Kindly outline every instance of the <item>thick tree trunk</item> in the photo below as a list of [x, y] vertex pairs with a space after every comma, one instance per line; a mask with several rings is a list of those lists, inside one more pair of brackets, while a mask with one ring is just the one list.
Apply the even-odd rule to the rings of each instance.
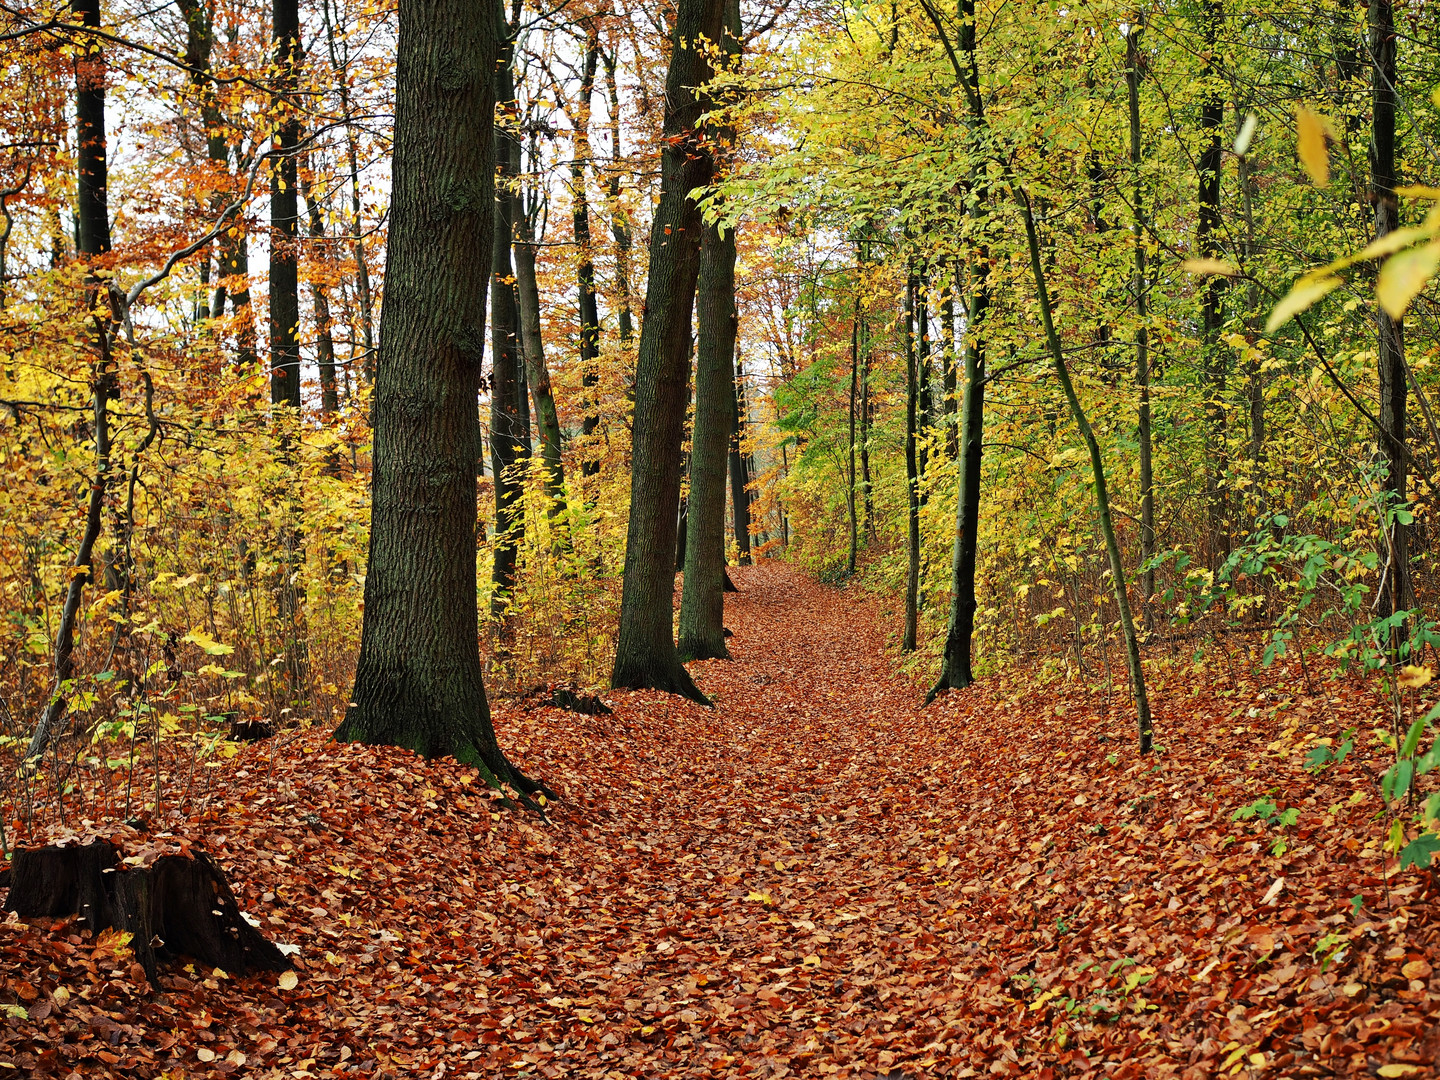
[[918, 383], [915, 328], [917, 279], [912, 269], [907, 279], [904, 304], [906, 375], [906, 413], [905, 446], [907, 507], [907, 568], [905, 590], [904, 626], [901, 648], [902, 652], [914, 651], [917, 646], [918, 622], [918, 596], [920, 561], [920, 500], [917, 437]]
[[1137, 322], [1136, 339], [1136, 379], [1138, 394], [1138, 426], [1140, 489], [1140, 536], [1141, 578], [1146, 629], [1152, 626], [1151, 602], [1155, 591], [1155, 571], [1148, 564], [1155, 554], [1155, 497], [1152, 456], [1150, 369], [1148, 326], [1148, 283], [1146, 241], [1144, 236], [1143, 191], [1141, 174], [1142, 148], [1139, 103], [1141, 68], [1139, 49], [1140, 26], [1135, 26], [1127, 36], [1126, 69], [1130, 141], [1129, 154], [1133, 174], [1132, 231], [1134, 246], [1133, 290], [1135, 298]]
[[736, 246], [734, 229], [723, 229], [708, 224], [701, 254], [697, 296], [697, 366], [694, 419], [691, 443], [687, 531], [682, 602], [679, 626], [679, 651], [682, 659], [728, 658], [723, 623], [725, 492], [728, 448], [732, 421], [733, 356], [737, 327], [734, 281]]
[[278, 75], [272, 107], [280, 119], [275, 141], [278, 156], [271, 164], [270, 207], [271, 211], [269, 300], [272, 404], [301, 408], [299, 325], [300, 318], [298, 262], [298, 174], [296, 156], [300, 133], [294, 98], [299, 58], [299, 25], [298, 0], [272, 0], [273, 59]]
[[[1371, 182], [1375, 235], [1377, 239], [1398, 229], [1398, 201], [1395, 193], [1396, 171], [1396, 33], [1392, 0], [1373, 0], [1368, 11], [1370, 52], [1372, 59], [1372, 101], [1373, 121], [1370, 151]], [[1388, 466], [1384, 486], [1394, 506], [1407, 502], [1407, 381], [1402, 320], [1391, 317], [1383, 308], [1377, 308], [1378, 364], [1382, 450]], [[1382, 616], [1411, 608], [1412, 602], [1408, 527], [1397, 520], [1384, 524], [1388, 537], [1388, 561], [1380, 600]]]
[[678, 693], [709, 704], [679, 660], [673, 634], [673, 556], [676, 538], [674, 509], [678, 502], [692, 312], [703, 226], [700, 210], [689, 193], [710, 183], [713, 162], [698, 127], [704, 106], [698, 90], [710, 77], [702, 39], [719, 42], [725, 0], [678, 0], [666, 89], [661, 162], [661, 192], [652, 227], [645, 311], [637, 357], [637, 393], [633, 435], [632, 488], [619, 633], [612, 682], [614, 687], [651, 688]]
[[518, 298], [511, 258], [519, 164], [518, 132], [512, 127], [517, 121], [512, 63], [513, 39], [508, 37], [502, 46], [495, 77], [497, 109], [504, 121], [496, 126], [494, 135], [497, 184], [491, 255], [491, 461], [494, 480], [496, 534], [492, 573], [492, 616], [506, 616], [515, 584], [518, 553], [524, 530], [523, 467], [528, 446], [529, 406], [522, 386]]
[[351, 704], [336, 738], [407, 747], [429, 757], [451, 755], [480, 767], [495, 781], [513, 783], [522, 794], [545, 789], [518, 773], [496, 743], [482, 677], [477, 616], [475, 448], [478, 440], [476, 397], [484, 351], [486, 254], [492, 240], [494, 75], [503, 23], [492, 0], [400, 0], [392, 213], [387, 245], [386, 295], [375, 387], [371, 537], [366, 577], [361, 646]]

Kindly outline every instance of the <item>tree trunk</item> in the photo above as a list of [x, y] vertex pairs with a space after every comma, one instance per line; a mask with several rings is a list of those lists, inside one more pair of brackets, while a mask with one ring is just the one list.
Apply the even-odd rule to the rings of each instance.
[[513, 245], [521, 347], [523, 351], [526, 380], [533, 403], [544, 471], [544, 486], [550, 501], [550, 515], [555, 515], [565, 508], [561, 430], [543, 345], [536, 263], [538, 244], [535, 237], [534, 212], [524, 204], [523, 196], [517, 191], [512, 211], [515, 223], [516, 240]]
[[524, 486], [523, 464], [528, 440], [529, 406], [522, 387], [517, 292], [511, 258], [514, 229], [515, 187], [518, 183], [519, 150], [513, 68], [513, 37], [508, 36], [502, 45], [495, 76], [497, 111], [503, 119], [494, 129], [497, 182], [491, 258], [491, 460], [494, 479], [496, 535], [492, 574], [492, 616], [506, 616], [515, 584], [517, 559], [524, 528], [523, 490]]
[[725, 492], [727, 457], [732, 421], [733, 354], [737, 328], [734, 282], [736, 243], [734, 231], [708, 224], [701, 254], [697, 296], [697, 366], [694, 421], [691, 441], [688, 527], [679, 631], [679, 652], [683, 660], [717, 658], [728, 659], [723, 623]]
[[920, 514], [919, 467], [917, 449], [918, 382], [915, 329], [917, 278], [912, 269], [907, 279], [904, 304], [906, 375], [906, 418], [905, 441], [907, 506], [907, 569], [905, 591], [904, 627], [901, 648], [902, 652], [914, 651], [917, 646], [918, 620], [918, 595], [920, 560]]
[[[1371, 187], [1376, 239], [1398, 229], [1398, 201], [1394, 190], [1396, 179], [1396, 117], [1397, 41], [1392, 0], [1373, 0], [1368, 11], [1370, 52], [1372, 59], [1372, 100], [1373, 122], [1370, 151]], [[1407, 379], [1405, 365], [1403, 323], [1377, 306], [1378, 364], [1382, 450], [1388, 466], [1384, 486], [1393, 507], [1407, 503]], [[1384, 577], [1380, 614], [1387, 615], [1410, 608], [1413, 600], [1409, 559], [1409, 529], [1403, 522], [1386, 520], [1383, 526], [1388, 536], [1388, 564]]]
[[689, 369], [691, 319], [703, 228], [700, 210], [689, 193], [710, 183], [713, 162], [698, 127], [704, 106], [698, 90], [710, 77], [701, 37], [717, 43], [723, 23], [725, 0], [678, 0], [665, 98], [660, 198], [652, 225], [645, 311], [637, 357], [637, 393], [633, 434], [632, 488], [620, 622], [612, 686], [661, 689], [709, 704], [679, 660], [673, 633], [673, 555], [675, 548], [675, 515], [680, 486], [680, 457]]
[[[594, 80], [599, 59], [598, 33], [592, 22], [587, 29], [587, 42], [577, 115], [571, 118], [575, 134], [574, 155], [570, 166], [573, 228], [577, 252], [577, 277], [580, 324], [579, 354], [582, 384], [587, 395], [586, 412], [582, 422], [582, 435], [591, 436], [598, 429], [600, 421], [598, 406], [593, 397], [599, 381], [600, 329], [585, 165], [592, 157], [589, 135]], [[587, 477], [599, 474], [601, 463], [596, 447], [590, 446], [582, 463], [582, 475]]]
[[1128, 598], [1125, 572], [1113, 523], [1103, 462], [1097, 439], [1071, 381], [1054, 321], [1037, 231], [1028, 196], [1012, 177], [1011, 183], [1024, 222], [1031, 266], [1042, 321], [1055, 372], [1072, 414], [1086, 444], [1091, 463], [1097, 509], [1110, 567], [1113, 587], [1127, 652], [1127, 661], [1137, 713], [1138, 747], [1141, 754], [1149, 754], [1152, 744], [1152, 721], [1137, 636]]
[[620, 199], [621, 187], [620, 109], [616, 74], [617, 56], [611, 52], [603, 55], [609, 103], [609, 121], [611, 141], [612, 165], [607, 185], [612, 234], [615, 248], [616, 270], [616, 284], [619, 339], [622, 345], [628, 345], [633, 337], [630, 285], [630, 254], [632, 243], [629, 219]]
[[[1227, 392], [1227, 356], [1219, 339], [1223, 321], [1222, 296], [1224, 277], [1209, 274], [1202, 281], [1201, 344], [1205, 376], [1206, 412], [1207, 508], [1214, 566], [1230, 552], [1230, 529], [1227, 484], [1228, 461], [1225, 399]], [[1225, 98], [1220, 91], [1218, 51], [1224, 17], [1223, 0], [1204, 0], [1206, 63], [1202, 76], [1207, 82], [1200, 120], [1202, 147], [1199, 159], [1199, 206], [1196, 250], [1201, 259], [1216, 259], [1219, 255], [1220, 206], [1222, 157], [1221, 138]]]
[[479, 253], [489, 250], [492, 240], [494, 75], [503, 23], [492, 0], [399, 0], [392, 213], [387, 246], [386, 293], [375, 386], [371, 537], [365, 585], [361, 647], [350, 706], [336, 738], [407, 747], [429, 757], [451, 754], [482, 769], [492, 781], [513, 783], [522, 794], [546, 790], [510, 765], [496, 742], [482, 678], [477, 617], [475, 448], [478, 437], [476, 398], [483, 356], [487, 273]]
[[[328, 416], [338, 411], [339, 400], [333, 332], [333, 321], [327, 289], [320, 277], [310, 281], [315, 313], [317, 341], [316, 348], [321, 394], [321, 413]], [[300, 180], [301, 193], [306, 202], [310, 237], [318, 246], [317, 257], [328, 261], [329, 251], [320, 204], [315, 198], [308, 177], [302, 174]]]
[[[972, 282], [963, 351], [964, 365], [963, 397], [960, 421], [956, 529], [952, 555], [951, 604], [940, 677], [927, 696], [927, 703], [944, 690], [968, 688], [974, 681], [971, 656], [975, 615], [978, 608], [975, 580], [978, 545], [978, 521], [982, 471], [986, 360], [982, 330], [989, 303], [988, 249], [981, 245], [971, 262]], [[978, 200], [970, 214], [978, 225], [982, 220]]]
[[942, 410], [944, 418], [947, 456], [953, 459], [958, 455], [959, 435], [957, 420], [958, 403], [957, 396], [959, 392], [955, 335], [955, 293], [948, 288], [944, 291], [941, 306], [941, 318], [943, 327], [942, 350], [943, 382], [943, 403]]
[[856, 440], [859, 375], [859, 294], [857, 290], [852, 313], [851, 360], [851, 373], [849, 393], [847, 455], [847, 508], [849, 531], [847, 574], [853, 576], [856, 571], [858, 551], [858, 523], [856, 489]]
[[[116, 379], [110, 345], [110, 320], [102, 315], [93, 318], [96, 347], [91, 373], [94, 473], [89, 494], [84, 528], [72, 567], [53, 648], [54, 690], [35, 727], [26, 753], [27, 760], [42, 757], [68, 708], [68, 693], [74, 673], [74, 644], [84, 587], [94, 581], [92, 558], [103, 527], [103, 514], [111, 467], [111, 440], [108, 406], [116, 391]], [[76, 62], [77, 233], [79, 254], [87, 264], [110, 251], [111, 240], [108, 216], [108, 170], [106, 124], [106, 59], [97, 39], [90, 40]], [[85, 306], [89, 312], [106, 305], [108, 299], [104, 283], [93, 271], [87, 273], [84, 286]], [[84, 26], [101, 27], [99, 0], [78, 0], [75, 6]]]
[[298, 226], [298, 175], [296, 156], [299, 142], [299, 123], [295, 113], [299, 40], [298, 0], [272, 0], [273, 60], [278, 74], [271, 105], [280, 118], [274, 144], [278, 157], [271, 164], [270, 208], [271, 212], [269, 304], [271, 360], [271, 404], [301, 408], [299, 325]]
[[860, 355], [861, 361], [859, 427], [859, 449], [864, 515], [864, 531], [871, 543], [876, 540], [876, 525], [869, 446], [871, 426], [870, 369], [870, 341], [867, 323], [863, 307], [860, 313]]
[[732, 428], [729, 453], [729, 473], [731, 492], [733, 534], [737, 549], [737, 561], [739, 565], [752, 565], [750, 526], [751, 525], [748, 458], [743, 452], [743, 440], [747, 414], [743, 389], [743, 371], [737, 354], [735, 358], [734, 375], [731, 381]]
[[1130, 139], [1129, 154], [1133, 174], [1132, 231], [1134, 246], [1133, 289], [1136, 307], [1136, 380], [1139, 399], [1138, 412], [1138, 435], [1141, 502], [1140, 539], [1141, 576], [1145, 624], [1151, 628], [1153, 618], [1151, 604], [1155, 589], [1155, 571], [1148, 564], [1155, 554], [1155, 499], [1152, 454], [1147, 258], [1143, 211], [1143, 191], [1141, 174], [1142, 148], [1139, 103], [1139, 84], [1141, 76], [1139, 40], [1142, 29], [1139, 25], [1132, 28], [1126, 39], [1126, 69]]

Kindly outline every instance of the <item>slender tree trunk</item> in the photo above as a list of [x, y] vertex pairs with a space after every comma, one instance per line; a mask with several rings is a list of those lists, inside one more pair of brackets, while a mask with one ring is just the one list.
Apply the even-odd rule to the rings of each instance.
[[864, 531], [870, 543], [876, 540], [876, 524], [869, 448], [872, 414], [870, 391], [870, 341], [867, 322], [862, 308], [860, 315], [860, 348], [861, 366], [859, 423], [860, 427], [859, 448], [864, 514]]
[[858, 523], [856, 489], [856, 452], [857, 412], [859, 381], [859, 295], [857, 291], [852, 312], [851, 360], [851, 375], [849, 396], [847, 462], [847, 506], [849, 530], [849, 542], [847, 564], [847, 574], [853, 576], [856, 571], [858, 551]]
[[918, 620], [918, 595], [920, 560], [920, 515], [919, 464], [917, 452], [917, 429], [918, 383], [915, 329], [917, 279], [913, 269], [907, 279], [904, 303], [906, 374], [906, 418], [905, 441], [907, 506], [907, 565], [903, 638], [901, 648], [903, 652], [914, 651], [917, 646]]
[[[328, 292], [321, 277], [316, 277], [310, 282], [316, 321], [316, 348], [321, 394], [321, 413], [328, 416], [338, 412], [339, 400], [333, 332], [333, 321]], [[300, 173], [300, 192], [306, 203], [309, 235], [316, 245], [316, 257], [328, 261], [330, 252], [321, 207], [315, 196], [307, 175]]]
[[552, 517], [565, 507], [561, 428], [544, 350], [536, 264], [538, 245], [534, 230], [535, 212], [525, 206], [523, 196], [517, 187], [512, 212], [514, 217], [516, 238], [513, 246], [521, 348], [523, 352], [526, 381], [533, 403], [544, 471], [544, 486], [550, 501], [549, 511]]
[[941, 305], [941, 318], [943, 327], [942, 350], [943, 382], [943, 414], [944, 418], [947, 456], [953, 459], [957, 456], [959, 443], [957, 393], [959, 392], [955, 335], [955, 293], [947, 288], [943, 294]]
[[750, 526], [751, 525], [748, 458], [742, 450], [747, 416], [742, 367], [736, 355], [731, 386], [732, 418], [729, 458], [733, 530], [737, 551], [738, 565], [748, 566], [752, 564]]
[[928, 438], [933, 429], [935, 414], [932, 387], [932, 370], [928, 268], [922, 266], [916, 281], [914, 297], [914, 325], [916, 352], [918, 405], [917, 410], [917, 493], [919, 505], [924, 508], [928, 501], [928, 490], [924, 483], [929, 464], [929, 451]]
[[[116, 391], [116, 377], [111, 353], [110, 318], [94, 316], [96, 352], [91, 371], [94, 473], [90, 488], [84, 528], [74, 559], [53, 647], [54, 689], [33, 731], [26, 755], [29, 760], [43, 756], [67, 711], [69, 684], [74, 675], [75, 633], [85, 586], [94, 582], [93, 553], [102, 531], [104, 505], [110, 480], [111, 446], [108, 406]], [[75, 61], [76, 85], [77, 243], [80, 258], [89, 264], [110, 251], [111, 238], [108, 214], [108, 169], [106, 123], [106, 58], [98, 39], [91, 38]], [[106, 285], [93, 270], [87, 272], [84, 288], [85, 309], [92, 312], [107, 305]], [[98, 29], [101, 25], [100, 0], [76, 0], [74, 7], [83, 25]]]
[[493, 0], [399, 0], [392, 214], [387, 246], [387, 293], [375, 383], [373, 496], [361, 646], [350, 706], [336, 738], [407, 747], [429, 757], [453, 755], [526, 794], [547, 789], [523, 776], [501, 753], [491, 723], [479, 655], [475, 537], [477, 514], [474, 453], [479, 434], [476, 398], [484, 349], [486, 267], [475, 253], [490, 250], [493, 207], [493, 136], [495, 64], [504, 23]]
[[637, 392], [633, 433], [632, 488], [620, 621], [612, 686], [661, 689], [709, 704], [679, 660], [673, 633], [673, 556], [676, 541], [674, 509], [678, 502], [692, 313], [703, 226], [700, 210], [690, 193], [710, 183], [713, 162], [699, 130], [704, 105], [698, 89], [710, 78], [702, 38], [717, 43], [723, 23], [725, 0], [678, 0], [666, 88], [661, 161], [661, 191], [651, 231], [645, 314], [637, 356]]
[[[725, 493], [728, 449], [732, 427], [733, 357], [738, 324], [735, 297], [736, 240], [734, 230], [708, 224], [702, 248], [697, 291], [697, 365], [694, 419], [691, 443], [688, 506], [682, 602], [679, 626], [679, 653], [683, 660], [729, 657], [723, 632], [723, 596], [725, 556]], [[721, 131], [716, 142], [722, 146], [732, 133]]]
[[[1230, 544], [1229, 499], [1227, 489], [1228, 458], [1226, 421], [1227, 357], [1219, 338], [1223, 323], [1222, 296], [1224, 278], [1213, 274], [1202, 280], [1201, 345], [1205, 372], [1206, 413], [1207, 501], [1213, 560], [1216, 565], [1229, 553]], [[1201, 111], [1202, 148], [1199, 160], [1199, 206], [1196, 250], [1201, 258], [1218, 259], [1219, 245], [1222, 153], [1221, 138], [1225, 99], [1220, 87], [1219, 43], [1225, 17], [1223, 0], [1204, 0], [1206, 63], [1202, 76], [1208, 83]]]
[[1025, 227], [1030, 260], [1043, 325], [1055, 372], [1075, 422], [1086, 444], [1092, 467], [1097, 509], [1110, 567], [1114, 592], [1126, 646], [1128, 667], [1137, 713], [1138, 743], [1140, 754], [1149, 753], [1152, 745], [1152, 721], [1137, 636], [1129, 602], [1124, 568], [1113, 522], [1103, 461], [1097, 439], [1071, 381], [1054, 321], [1038, 236], [1029, 197], [1013, 178], [1012, 185]]
[[1127, 35], [1127, 60], [1126, 69], [1130, 139], [1129, 154], [1133, 175], [1132, 232], [1134, 247], [1133, 289], [1136, 307], [1136, 380], [1139, 399], [1138, 427], [1140, 483], [1140, 538], [1141, 578], [1146, 627], [1152, 626], [1151, 603], [1155, 589], [1155, 571], [1148, 564], [1155, 554], [1155, 500], [1152, 455], [1150, 368], [1148, 325], [1148, 273], [1143, 211], [1142, 148], [1139, 102], [1139, 84], [1141, 76], [1139, 41], [1142, 28], [1135, 25]]
[[628, 345], [633, 338], [633, 320], [631, 308], [630, 257], [632, 243], [629, 219], [621, 201], [621, 174], [620, 109], [616, 74], [617, 56], [607, 52], [603, 57], [609, 103], [609, 122], [611, 142], [612, 163], [607, 185], [612, 234], [615, 248], [618, 332], [621, 345]]
[[494, 477], [496, 534], [492, 575], [492, 615], [502, 617], [507, 613], [515, 583], [518, 552], [523, 535], [523, 463], [528, 442], [529, 407], [522, 387], [517, 294], [511, 259], [515, 206], [514, 189], [518, 181], [518, 136], [513, 126], [517, 121], [513, 72], [513, 37], [507, 36], [502, 45], [495, 75], [497, 111], [504, 119], [493, 128], [497, 169], [491, 254], [491, 327], [492, 331], [491, 420], [491, 460]]
[[280, 117], [275, 141], [278, 157], [272, 164], [270, 195], [271, 214], [269, 304], [271, 360], [271, 404], [301, 408], [299, 325], [300, 318], [298, 260], [298, 174], [296, 157], [300, 134], [294, 99], [299, 57], [299, 23], [298, 0], [272, 0], [273, 59], [278, 75], [271, 106]]
[[[1372, 0], [1368, 12], [1370, 53], [1372, 60], [1372, 136], [1370, 150], [1371, 186], [1376, 239], [1398, 229], [1398, 201], [1394, 190], [1396, 181], [1397, 38], [1392, 0]], [[1382, 450], [1388, 464], [1384, 487], [1394, 506], [1407, 503], [1407, 385], [1403, 322], [1390, 316], [1383, 308], [1377, 308], [1378, 364]], [[1412, 607], [1408, 526], [1396, 521], [1387, 525], [1389, 553], [1380, 613], [1389, 614]]]
[[[592, 22], [587, 29], [587, 43], [577, 113], [571, 120], [574, 131], [574, 154], [570, 167], [573, 228], [577, 252], [577, 277], [580, 324], [579, 353], [582, 382], [587, 398], [581, 432], [589, 438], [600, 426], [598, 404], [592, 399], [599, 382], [600, 325], [589, 209], [586, 167], [592, 158], [589, 130], [594, 83], [600, 53], [597, 29]], [[599, 448], [591, 446], [581, 465], [583, 476], [597, 476], [601, 467]], [[619, 122], [612, 116], [612, 123]]]

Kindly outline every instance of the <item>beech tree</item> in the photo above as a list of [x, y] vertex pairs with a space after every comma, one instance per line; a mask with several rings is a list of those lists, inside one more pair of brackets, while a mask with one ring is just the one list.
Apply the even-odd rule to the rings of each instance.
[[674, 558], [677, 535], [676, 509], [681, 485], [681, 455], [688, 381], [692, 315], [704, 222], [692, 193], [710, 183], [713, 162], [700, 125], [704, 104], [700, 89], [710, 77], [706, 43], [719, 41], [726, 0], [679, 0], [671, 39], [672, 49], [666, 84], [660, 195], [652, 226], [645, 310], [638, 349], [630, 508], [619, 631], [611, 683], [616, 688], [652, 688], [677, 693], [708, 704], [679, 659], [673, 629]]
[[492, 726], [479, 655], [475, 542], [477, 511], [474, 458], [478, 437], [476, 397], [484, 351], [485, 300], [494, 211], [494, 72], [505, 27], [494, 0], [400, 0], [392, 216], [387, 248], [386, 285], [375, 386], [371, 530], [361, 645], [349, 707], [336, 738], [408, 747], [428, 757], [450, 755], [481, 768], [495, 782], [512, 784], [524, 797], [547, 789], [512, 766], [499, 747]]

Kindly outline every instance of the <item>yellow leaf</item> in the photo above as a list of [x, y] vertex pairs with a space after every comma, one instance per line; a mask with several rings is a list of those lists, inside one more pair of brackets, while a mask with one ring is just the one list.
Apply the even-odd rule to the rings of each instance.
[[295, 989], [298, 984], [298, 977], [294, 971], [287, 971], [282, 973], [277, 981], [277, 986], [280, 990], [287, 991]]
[[1258, 125], [1258, 119], [1255, 113], [1249, 113], [1243, 123], [1234, 143], [1234, 152], [1241, 157], [1246, 154], [1251, 144]]
[[208, 654], [213, 655], [226, 655], [234, 652], [234, 647], [219, 642], [201, 630], [193, 629], [184, 636], [183, 640], [195, 644]]
[[1251, 1065], [1256, 1068], [1263, 1068], [1267, 1061], [1266, 1056], [1262, 1053], [1256, 1053], [1249, 1055], [1248, 1060]]
[[1180, 267], [1185, 271], [1190, 273], [1204, 276], [1215, 275], [1229, 277], [1234, 277], [1238, 275], [1238, 270], [1230, 264], [1221, 260], [1209, 258], [1183, 260]]
[[1432, 199], [1440, 199], [1440, 188], [1424, 185], [1406, 185], [1394, 189], [1397, 195], [1404, 197]]
[[1329, 179], [1328, 152], [1325, 139], [1326, 124], [1324, 119], [1303, 104], [1296, 107], [1297, 131], [1297, 151], [1302, 164], [1316, 187], [1328, 187]]
[[1328, 294], [1341, 284], [1341, 279], [1323, 271], [1302, 276], [1283, 299], [1273, 308], [1266, 325], [1266, 333], [1271, 334], [1296, 315], [1306, 310], [1314, 303]]
[[1429, 683], [1434, 678], [1434, 672], [1427, 666], [1405, 665], [1400, 668], [1396, 680], [1399, 686], [1408, 689], [1418, 689]]
[[746, 900], [754, 902], [758, 902], [769, 905], [773, 903], [773, 899], [767, 892], [753, 891], [747, 895]]
[[1433, 241], [1422, 246], [1403, 251], [1387, 260], [1381, 267], [1376, 286], [1376, 295], [1383, 309], [1394, 318], [1400, 318], [1413, 300], [1425, 286], [1440, 265], [1440, 241]]
[[1388, 1078], [1399, 1078], [1418, 1074], [1421, 1070], [1419, 1066], [1396, 1063], [1392, 1063], [1380, 1067], [1377, 1071], [1377, 1076]]

